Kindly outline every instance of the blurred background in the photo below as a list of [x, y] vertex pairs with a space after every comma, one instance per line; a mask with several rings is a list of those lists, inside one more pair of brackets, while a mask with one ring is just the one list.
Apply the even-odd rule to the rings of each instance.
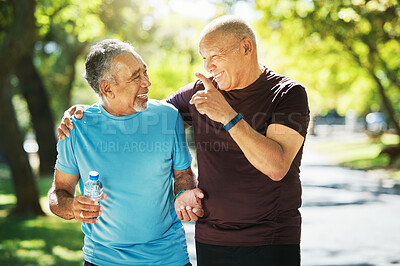
[[[306, 143], [302, 168], [303, 202], [302, 265], [400, 265], [400, 142], [400, 3], [396, 0], [256, 0], [243, 1], [229, 0], [90, 0], [0, 0], [0, 265], [82, 265], [83, 236], [77, 221], [65, 221], [52, 215], [48, 209], [47, 192], [51, 185], [56, 155], [56, 130], [64, 111], [74, 104], [92, 104], [98, 100], [83, 78], [84, 62], [90, 46], [105, 38], [117, 38], [131, 43], [147, 63], [152, 84], [150, 98], [163, 99], [187, 83], [194, 81], [194, 71], [203, 71], [202, 60], [197, 51], [198, 36], [202, 28], [215, 17], [226, 14], [234, 14], [245, 18], [252, 24], [257, 34], [260, 62], [272, 70], [295, 79], [307, 88], [312, 119]], [[193, 224], [185, 223], [191, 260], [196, 265], [193, 244]], [[189, 130], [188, 135], [189, 144], [194, 144]]]

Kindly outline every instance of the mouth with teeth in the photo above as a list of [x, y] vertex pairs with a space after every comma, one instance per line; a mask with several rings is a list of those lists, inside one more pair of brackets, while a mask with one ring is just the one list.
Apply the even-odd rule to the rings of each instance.
[[220, 81], [220, 79], [224, 72], [221, 72], [215, 75], [213, 75], [215, 80], [218, 82]]
[[148, 98], [147, 93], [143, 94], [140, 94], [135, 97], [140, 99], [144, 100], [147, 100]]

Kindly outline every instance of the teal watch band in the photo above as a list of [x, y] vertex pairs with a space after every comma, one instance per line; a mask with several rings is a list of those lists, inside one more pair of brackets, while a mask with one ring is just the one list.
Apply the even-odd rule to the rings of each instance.
[[243, 118], [242, 114], [238, 113], [230, 122], [223, 126], [223, 128], [227, 131], [228, 131], [242, 119], [243, 119]]

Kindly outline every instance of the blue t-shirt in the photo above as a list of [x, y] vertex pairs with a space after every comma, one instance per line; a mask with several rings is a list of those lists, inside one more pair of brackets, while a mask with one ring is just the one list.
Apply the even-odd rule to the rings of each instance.
[[173, 170], [185, 170], [191, 165], [191, 158], [187, 145], [183, 123], [178, 111], [171, 105], [159, 101], [149, 100], [148, 107], [145, 111], [126, 116], [117, 117], [110, 114], [98, 103], [87, 109], [81, 121], [73, 118], [74, 128], [71, 132], [71, 137], [60, 141], [57, 146], [58, 154], [56, 167], [59, 171], [69, 174], [80, 174], [79, 187], [81, 192], [91, 170], [98, 171], [108, 198], [102, 201], [103, 211], [96, 224], [82, 223], [82, 230], [85, 235], [85, 244], [83, 249], [85, 260], [98, 265], [120, 264], [163, 265], [184, 265], [189, 262], [184, 232], [181, 223], [177, 218], [174, 208], [172, 183], [173, 179]]

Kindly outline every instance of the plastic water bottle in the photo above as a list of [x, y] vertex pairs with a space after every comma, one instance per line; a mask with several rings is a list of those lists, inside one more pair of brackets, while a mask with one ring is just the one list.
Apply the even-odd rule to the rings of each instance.
[[87, 198], [88, 197], [94, 201], [97, 201], [99, 204], [103, 194], [103, 186], [101, 182], [99, 180], [99, 173], [96, 171], [91, 171], [89, 174], [89, 180], [85, 183], [84, 188], [84, 194]]

